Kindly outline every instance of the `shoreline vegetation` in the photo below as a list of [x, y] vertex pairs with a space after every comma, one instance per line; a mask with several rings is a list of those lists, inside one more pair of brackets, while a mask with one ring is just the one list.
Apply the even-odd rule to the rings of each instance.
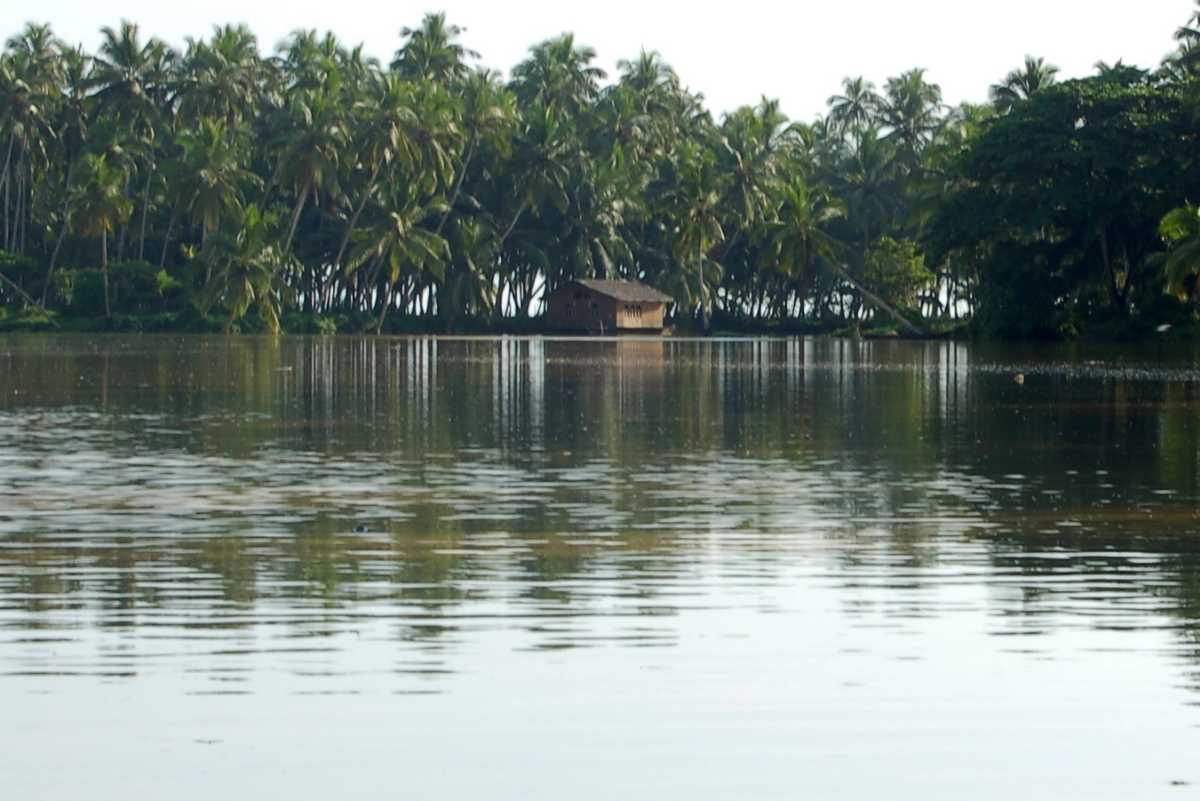
[[569, 34], [534, 45], [507, 78], [477, 66], [457, 27], [437, 13], [401, 32], [393, 59], [383, 63], [325, 33], [298, 30], [268, 56], [244, 26], [224, 26], [176, 51], [128, 21], [107, 29], [95, 54], [58, 40], [49, 26], [32, 24], [6, 41], [0, 57], [0, 331], [391, 333], [542, 333], [541, 298], [565, 281], [586, 277], [641, 279], [676, 298], [671, 326], [681, 332], [904, 335], [909, 320], [922, 336], [1027, 339], [1192, 337], [1200, 329], [1200, 118], [1200, 9], [1174, 35], [1178, 48], [1155, 69], [1100, 63], [1091, 77], [1060, 81], [1055, 67], [1033, 57], [988, 89], [989, 102], [948, 107], [926, 71], [916, 68], [877, 85], [849, 77], [815, 121], [791, 122], [769, 98], [717, 118], [656, 53], [642, 52], [609, 77], [594, 65], [596, 53]]

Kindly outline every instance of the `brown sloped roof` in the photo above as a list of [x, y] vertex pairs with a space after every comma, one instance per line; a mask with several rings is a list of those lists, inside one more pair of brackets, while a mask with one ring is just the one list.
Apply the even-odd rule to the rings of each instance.
[[670, 303], [675, 302], [673, 298], [646, 284], [636, 281], [612, 280], [580, 279], [574, 282], [594, 292], [613, 298], [619, 302], [637, 303]]

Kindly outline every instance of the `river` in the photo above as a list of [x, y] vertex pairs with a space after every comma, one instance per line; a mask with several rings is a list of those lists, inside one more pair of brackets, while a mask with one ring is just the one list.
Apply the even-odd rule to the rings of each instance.
[[1197, 798], [1200, 776], [1200, 348], [994, 347], [967, 344], [809, 340], [85, 337], [0, 337], [0, 782], [8, 799], [436, 798], [442, 801], [553, 799], [1118, 799]]

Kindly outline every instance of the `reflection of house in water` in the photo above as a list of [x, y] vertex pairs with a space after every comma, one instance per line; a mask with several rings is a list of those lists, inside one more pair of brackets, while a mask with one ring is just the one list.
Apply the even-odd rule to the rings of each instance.
[[[544, 358], [546, 363], [578, 374], [584, 382], [593, 383], [602, 380], [614, 368], [639, 370], [650, 368], [660, 372], [665, 368], [667, 339], [655, 337], [633, 337], [607, 341], [599, 340], [576, 340], [568, 338], [551, 339], [544, 342]], [[620, 376], [614, 371], [612, 377]]]
[[566, 284], [550, 294], [547, 300], [547, 318], [550, 326], [555, 330], [604, 334], [626, 332], [662, 332], [667, 304], [673, 302], [671, 297], [645, 284], [634, 281], [621, 281], [581, 279]]

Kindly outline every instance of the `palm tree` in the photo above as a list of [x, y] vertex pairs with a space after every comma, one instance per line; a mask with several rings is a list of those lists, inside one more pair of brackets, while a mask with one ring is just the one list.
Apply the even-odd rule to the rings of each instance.
[[723, 266], [711, 257], [712, 250], [726, 239], [719, 215], [719, 207], [724, 190], [721, 172], [712, 151], [690, 141], [681, 144], [675, 157], [671, 205], [676, 223], [674, 234], [673, 255], [678, 272], [672, 276], [671, 283], [681, 308], [697, 308], [703, 330], [709, 330], [715, 298], [715, 289], [723, 274]]
[[[167, 120], [173, 111], [169, 107], [170, 88], [177, 56], [163, 41], [154, 38], [142, 43], [138, 25], [123, 20], [118, 30], [108, 27], [102, 29], [103, 38], [92, 74], [95, 101], [119, 122], [127, 151], [135, 155], [139, 176], [143, 179], [141, 224], [138, 259], [143, 258], [151, 185], [157, 171], [157, 140], [170, 129]], [[123, 229], [119, 249], [123, 247], [125, 237]]]
[[445, 85], [461, 81], [467, 77], [469, 70], [468, 59], [478, 58], [479, 54], [462, 46], [457, 40], [466, 30], [458, 26], [447, 24], [445, 13], [426, 14], [419, 28], [402, 28], [401, 35], [406, 41], [396, 53], [391, 68], [406, 78], [436, 82]]
[[182, 60], [178, 90], [181, 115], [193, 124], [207, 118], [220, 119], [232, 130], [251, 118], [261, 103], [267, 72], [258, 51], [257, 39], [247, 26], [216, 26], [209, 42], [188, 39], [188, 51]]
[[1026, 56], [1023, 67], [1010, 72], [1001, 83], [995, 84], [989, 90], [990, 97], [997, 109], [1003, 113], [1010, 111], [1014, 105], [1055, 84], [1059, 68], [1045, 63], [1044, 59]]
[[109, 282], [108, 236], [120, 225], [125, 223], [132, 212], [132, 204], [123, 191], [125, 176], [122, 171], [109, 165], [105, 155], [88, 154], [82, 160], [83, 175], [74, 197], [72, 219], [78, 221], [79, 232], [87, 236], [99, 236], [101, 240], [101, 263], [106, 317], [111, 317]]
[[370, 263], [374, 274], [382, 273], [384, 281], [376, 332], [380, 333], [392, 303], [394, 290], [401, 277], [413, 278], [414, 286], [426, 288], [435, 280], [444, 280], [445, 264], [449, 254], [446, 240], [426, 226], [432, 215], [439, 211], [438, 204], [423, 204], [413, 184], [394, 186], [384, 193], [377, 215], [355, 235], [356, 245], [349, 262], [351, 272]]
[[[461, 84], [455, 98], [457, 105], [457, 119], [449, 119], [443, 101], [445, 95], [436, 91], [425, 95], [429, 118], [448, 141], [452, 139], [457, 146], [458, 162], [453, 169], [454, 179], [447, 204], [436, 229], [439, 235], [443, 232], [452, 212], [457, 208], [468, 176], [481, 149], [489, 149], [502, 156], [508, 153], [517, 115], [513, 96], [501, 86], [497, 74], [484, 70], [475, 72]], [[447, 163], [444, 151], [440, 151], [438, 160], [430, 174], [445, 178]], [[454, 131], [459, 132], [457, 137], [447, 136]], [[430, 137], [431, 143], [437, 139]]]
[[577, 45], [572, 34], [565, 34], [557, 38], [545, 41], [531, 48], [529, 57], [513, 69], [511, 86], [521, 106], [541, 105], [564, 117], [574, 117], [598, 97], [600, 81], [605, 78], [605, 71], [593, 65], [597, 52], [591, 47]]
[[1171, 211], [1164, 217], [1159, 227], [1159, 234], [1169, 247], [1164, 262], [1168, 290], [1179, 297], [1195, 302], [1200, 296], [1200, 206], [1189, 205]]
[[218, 234], [202, 255], [212, 277], [203, 300], [206, 308], [220, 302], [229, 310], [224, 329], [229, 334], [233, 327], [252, 307], [256, 308], [272, 333], [279, 333], [283, 299], [288, 291], [282, 280], [283, 255], [279, 248], [279, 222], [275, 215], [263, 212], [253, 204], [244, 209], [233, 232]]
[[900, 147], [901, 164], [909, 174], [919, 170], [921, 152], [941, 127], [942, 95], [940, 86], [927, 82], [924, 69], [913, 69], [887, 81], [886, 94], [882, 107], [882, 118], [888, 130], [887, 138], [896, 141]]
[[0, 60], [0, 146], [4, 146], [0, 172], [0, 190], [3, 194], [3, 236], [0, 247], [15, 252], [24, 253], [35, 197], [45, 182], [36, 177], [47, 169], [54, 138], [53, 125], [58, 103], [59, 86], [62, 76], [57, 50], [60, 45], [48, 26], [29, 24], [23, 32], [7, 41], [8, 51]]
[[812, 281], [819, 261], [834, 263], [841, 245], [825, 230], [829, 222], [844, 215], [844, 208], [801, 176], [795, 175], [778, 190], [779, 204], [776, 217], [765, 226], [766, 246], [760, 254], [760, 265], [779, 272], [790, 282], [797, 284], [802, 298]]
[[309, 198], [322, 192], [336, 194], [338, 190], [338, 165], [349, 139], [342, 106], [337, 91], [336, 80], [331, 79], [327, 85], [319, 88], [298, 90], [292, 94], [285, 115], [287, 122], [282, 130], [281, 149], [273, 183], [290, 190], [295, 198], [283, 250], [285, 256], [290, 253], [301, 215]]
[[727, 219], [736, 220], [736, 231], [726, 244], [725, 255], [729, 254], [747, 231], [762, 222], [772, 204], [772, 195], [777, 185], [787, 134], [792, 130], [787, 119], [780, 111], [778, 102], [765, 99], [755, 108], [745, 107], [726, 117], [721, 127], [718, 154], [720, 165], [729, 178], [722, 204], [728, 208]]
[[428, 161], [440, 166], [445, 164], [444, 150], [437, 138], [444, 121], [439, 121], [418, 105], [420, 99], [413, 84], [395, 74], [373, 75], [370, 94], [355, 104], [356, 116], [350, 152], [357, 155], [356, 172], [367, 170], [367, 177], [347, 224], [334, 263], [340, 267], [360, 216], [376, 190], [385, 168], [395, 167], [410, 180], [427, 183], [426, 175], [435, 179], [425, 187], [431, 195], [436, 189], [438, 170], [428, 168], [426, 152], [431, 152]]
[[90, 126], [89, 103], [92, 61], [79, 46], [71, 50], [61, 46], [59, 54], [61, 66], [63, 94], [59, 111], [57, 136], [58, 154], [65, 164], [61, 194], [61, 208], [59, 224], [59, 233], [52, 251], [41, 300], [43, 307], [46, 302], [61, 249], [70, 228], [70, 215], [73, 196], [73, 180], [79, 159], [88, 138]]
[[857, 141], [861, 136], [862, 132], [872, 125], [881, 107], [882, 101], [873, 83], [860, 76], [843, 79], [843, 94], [831, 96], [827, 101], [830, 122], [843, 134], [851, 134]]
[[262, 186], [261, 178], [243, 167], [242, 145], [237, 136], [228, 130], [223, 120], [204, 119], [196, 130], [184, 134], [180, 139], [183, 150], [181, 175], [178, 182], [182, 205], [201, 230], [201, 247], [202, 253], [209, 238], [219, 230], [222, 216], [240, 215], [244, 205], [246, 190]]
[[[1178, 61], [1185, 71], [1194, 72], [1200, 63], [1200, 8], [1198, 8], [1188, 20], [1186, 24], [1178, 29], [1175, 34], [1175, 38], [1179, 45]], [[1200, 0], [1196, 4], [1200, 6]]]

